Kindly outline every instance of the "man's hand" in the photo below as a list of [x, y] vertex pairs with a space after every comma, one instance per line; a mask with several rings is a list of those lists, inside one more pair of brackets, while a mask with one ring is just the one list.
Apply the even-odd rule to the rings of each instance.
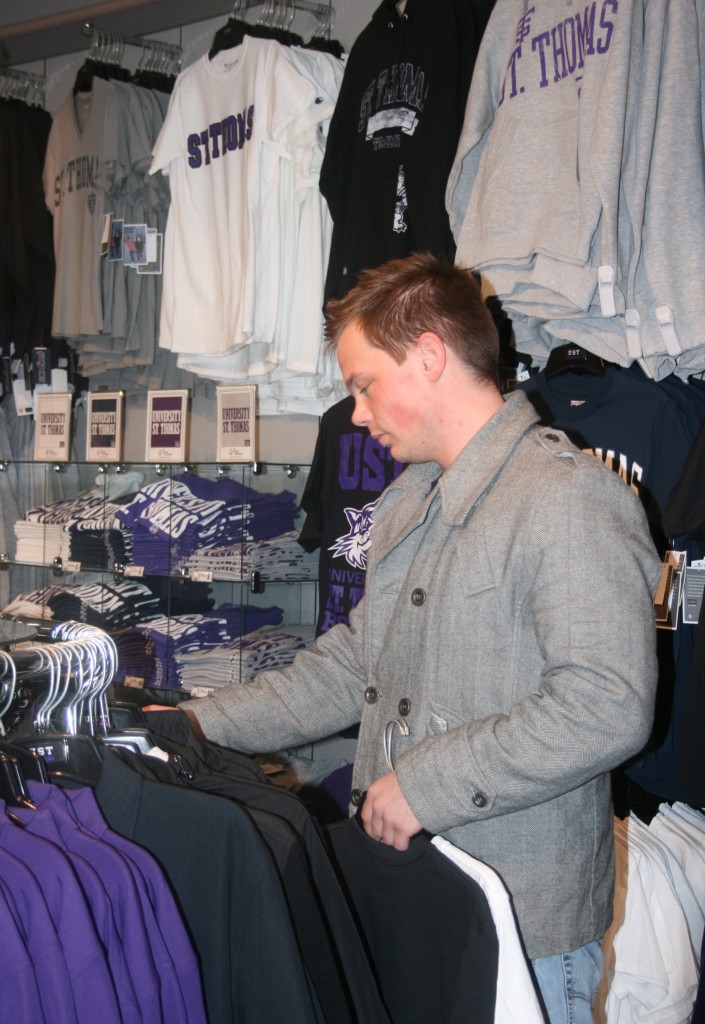
[[374, 782], [367, 791], [361, 813], [362, 822], [366, 832], [370, 837], [403, 852], [408, 848], [410, 838], [423, 829], [403, 795], [394, 771]]

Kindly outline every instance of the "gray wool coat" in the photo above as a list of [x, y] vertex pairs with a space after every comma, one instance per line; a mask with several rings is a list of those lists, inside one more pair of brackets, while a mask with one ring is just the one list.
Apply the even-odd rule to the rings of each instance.
[[335, 626], [283, 671], [262, 673], [250, 686], [231, 686], [188, 704], [207, 737], [250, 753], [278, 749], [333, 734], [357, 721], [361, 723], [353, 777], [355, 799], [393, 764], [404, 794], [421, 825], [495, 868], [509, 889], [526, 949], [531, 958], [568, 951], [603, 935], [611, 920], [614, 865], [609, 771], [642, 748], [651, 729], [657, 673], [652, 598], [661, 570], [640, 502], [629, 486], [592, 455], [582, 453], [559, 431], [538, 426], [535, 412], [524, 395], [516, 392], [473, 438], [445, 474], [433, 463], [411, 466], [383, 493], [375, 512], [365, 594], [347, 626]]

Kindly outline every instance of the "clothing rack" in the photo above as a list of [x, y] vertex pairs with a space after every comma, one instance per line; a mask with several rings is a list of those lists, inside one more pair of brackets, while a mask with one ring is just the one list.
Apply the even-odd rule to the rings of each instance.
[[80, 29], [83, 35], [90, 36], [92, 40], [89, 58], [109, 64], [119, 65], [126, 45], [142, 49], [143, 59], [148, 58], [145, 65], [140, 64], [141, 70], [158, 71], [164, 73], [176, 73], [181, 68], [182, 48], [176, 44], [171, 44], [147, 37], [133, 36], [98, 27], [89, 22]]
[[297, 11], [304, 11], [312, 13], [318, 18], [319, 24], [314, 34], [330, 36], [335, 24], [335, 10], [331, 3], [316, 3], [311, 0], [285, 0], [281, 2], [275, 0], [235, 0], [232, 16], [241, 17], [249, 10], [255, 8], [263, 8], [258, 20], [261, 24], [271, 24], [283, 27], [290, 25]]
[[46, 81], [44, 76], [12, 68], [0, 69], [0, 98], [11, 99], [19, 99], [30, 105], [40, 106], [44, 107], [46, 94]]
[[66, 731], [75, 735], [86, 729], [93, 735], [104, 733], [109, 719], [105, 695], [114, 675], [117, 663], [117, 653], [114, 642], [103, 630], [83, 623], [69, 622], [38, 629], [33, 639], [19, 645], [11, 652], [0, 651], [0, 722], [13, 707], [18, 683], [33, 681], [45, 683], [44, 694], [36, 705], [33, 725], [35, 735], [39, 736], [50, 728], [53, 714], [59, 711]]

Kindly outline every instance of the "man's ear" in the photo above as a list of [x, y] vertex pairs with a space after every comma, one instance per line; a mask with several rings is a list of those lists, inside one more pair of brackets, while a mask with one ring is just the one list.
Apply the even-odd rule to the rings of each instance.
[[445, 344], [439, 336], [433, 332], [425, 331], [416, 340], [415, 347], [425, 375], [429, 381], [434, 382], [440, 378], [446, 365], [447, 359], [447, 353]]

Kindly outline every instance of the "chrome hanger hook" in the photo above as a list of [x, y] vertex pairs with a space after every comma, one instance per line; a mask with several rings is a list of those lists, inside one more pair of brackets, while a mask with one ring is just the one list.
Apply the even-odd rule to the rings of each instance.
[[403, 718], [398, 718], [389, 721], [385, 726], [384, 739], [384, 752], [385, 760], [390, 771], [394, 771], [393, 744], [393, 739], [394, 733], [397, 728], [402, 736], [410, 736], [410, 730], [407, 721]]
[[3, 722], [2, 720], [10, 708], [13, 700], [16, 688], [16, 667], [14, 661], [6, 651], [0, 651], [0, 660], [3, 664], [3, 670], [0, 679], [2, 698], [3, 702], [0, 711], [0, 734], [4, 735], [5, 731]]

